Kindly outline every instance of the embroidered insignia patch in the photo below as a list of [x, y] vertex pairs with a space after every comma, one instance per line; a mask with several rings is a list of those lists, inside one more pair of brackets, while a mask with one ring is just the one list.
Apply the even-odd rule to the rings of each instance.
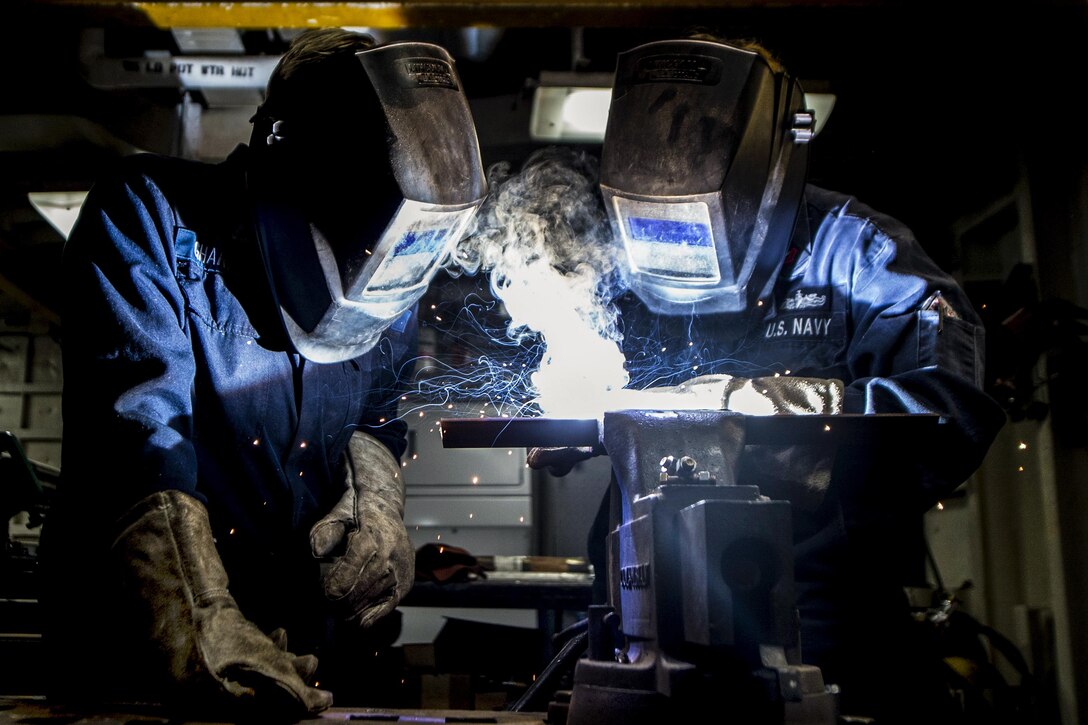
[[819, 309], [826, 309], [829, 296], [826, 290], [798, 289], [781, 301], [780, 309], [784, 311], [799, 311]]

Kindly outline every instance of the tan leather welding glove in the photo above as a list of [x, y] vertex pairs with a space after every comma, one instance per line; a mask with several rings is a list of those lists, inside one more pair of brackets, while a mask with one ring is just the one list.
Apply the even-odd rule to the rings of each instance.
[[842, 412], [844, 389], [842, 381], [835, 379], [787, 376], [767, 376], [754, 378], [732, 377], [726, 382], [722, 393], [721, 408], [751, 415], [771, 415], [838, 414]]
[[[759, 473], [755, 477], [762, 493], [773, 498], [789, 500], [796, 510], [802, 512], [814, 511], [820, 506], [829, 487], [835, 452], [835, 445], [800, 445], [778, 446], [749, 446], [747, 451], [745, 465], [748, 471]], [[836, 379], [784, 376], [770, 376], [755, 378], [731, 378], [722, 394], [722, 408], [752, 415], [833, 415], [843, 412], [844, 384]]]
[[113, 563], [120, 574], [124, 595], [138, 627], [152, 648], [153, 664], [161, 668], [165, 703], [186, 711], [206, 711], [219, 717], [268, 719], [301, 718], [327, 709], [332, 703], [332, 694], [306, 684], [317, 668], [317, 659], [311, 655], [296, 656], [286, 650], [286, 636], [280, 629], [270, 637], [245, 618], [228, 590], [228, 577], [215, 546], [207, 513], [198, 499], [179, 491], [164, 491], [144, 498], [122, 518], [111, 551]]
[[415, 551], [403, 522], [405, 489], [398, 462], [387, 448], [374, 437], [357, 430], [352, 436], [343, 460], [346, 489], [342, 497], [329, 513], [312, 527], [310, 537], [312, 552], [317, 558], [332, 557], [331, 563], [323, 568], [324, 592], [345, 619], [365, 629], [393, 611], [411, 588], [414, 580]]
[[684, 410], [728, 410], [751, 415], [797, 414], [836, 414], [842, 412], [844, 386], [840, 380], [808, 377], [782, 376], [770, 376], [750, 378], [721, 374], [712, 374], [694, 377], [678, 385], [648, 388], [640, 390], [626, 389], [611, 391], [606, 399], [611, 409]]

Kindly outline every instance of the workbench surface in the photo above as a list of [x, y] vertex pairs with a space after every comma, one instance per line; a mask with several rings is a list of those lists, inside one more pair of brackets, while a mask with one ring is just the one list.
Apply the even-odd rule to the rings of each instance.
[[[230, 725], [229, 721], [183, 721], [174, 719], [159, 709], [151, 706], [114, 711], [77, 710], [51, 706], [39, 698], [0, 697], [0, 725], [24, 725], [29, 722], [38, 725]], [[316, 717], [299, 722], [312, 724], [342, 721], [361, 723], [407, 722], [412, 723], [457, 723], [465, 725], [490, 723], [516, 725], [546, 725], [545, 715], [541, 713], [519, 713], [502, 711], [397, 709], [361, 708], [355, 709], [333, 707]]]

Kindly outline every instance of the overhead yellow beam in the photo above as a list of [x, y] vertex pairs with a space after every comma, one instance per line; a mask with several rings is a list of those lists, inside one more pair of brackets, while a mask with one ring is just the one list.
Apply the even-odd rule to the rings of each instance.
[[858, 7], [897, 4], [893, 2], [877, 3], [868, 0], [556, 0], [536, 2], [532, 0], [407, 0], [399, 2], [262, 2], [247, 0], [232, 2], [176, 2], [165, 0], [37, 0], [34, 5], [51, 5], [153, 25], [159, 28], [228, 28], [247, 29], [324, 27], [328, 26], [390, 28], [455, 26], [518, 26], [625, 25], [641, 24], [648, 20], [685, 22], [691, 18], [686, 14], [728, 10], [770, 8]]
[[[6, 0], [17, 8], [75, 9], [82, 20], [102, 17], [161, 28], [221, 28], [254, 29], [323, 27], [328, 26], [386, 28], [453, 27], [515, 27], [634, 26], [651, 24], [682, 25], [713, 18], [716, 13], [758, 10], [848, 9], [901, 11], [909, 14], [930, 13], [937, 18], [945, 17], [949, 9], [947, 0], [402, 0], [395, 2], [232, 1], [116, 0]], [[1083, 10], [1085, 0], [1013, 0], [1009, 7], [1024, 10], [1069, 9]], [[982, 0], [970, 0], [962, 6], [987, 11], [990, 5]]]
[[[336, 26], [351, 26], [385, 28], [394, 28], [412, 25], [413, 14], [419, 14], [420, 8], [404, 3], [334, 3], [312, 2], [193, 3], [177, 2], [131, 2], [132, 8], [146, 15], [156, 26], [164, 28], [178, 27], [293, 28]], [[456, 7], [461, 3], [441, 3], [438, 8], [445, 10]]]

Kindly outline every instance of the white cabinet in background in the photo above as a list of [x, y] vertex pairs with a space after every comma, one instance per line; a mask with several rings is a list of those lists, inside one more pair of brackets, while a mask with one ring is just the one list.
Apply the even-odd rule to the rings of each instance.
[[446, 449], [442, 445], [439, 421], [444, 418], [478, 416], [478, 405], [462, 404], [452, 409], [431, 407], [415, 409], [406, 401], [402, 406], [402, 414], [409, 427], [409, 447], [402, 461], [407, 493], [405, 519], [416, 548], [428, 542], [438, 541], [461, 547], [476, 555], [532, 555], [533, 512], [531, 472], [525, 464], [526, 449], [522, 448], [492, 448]]

